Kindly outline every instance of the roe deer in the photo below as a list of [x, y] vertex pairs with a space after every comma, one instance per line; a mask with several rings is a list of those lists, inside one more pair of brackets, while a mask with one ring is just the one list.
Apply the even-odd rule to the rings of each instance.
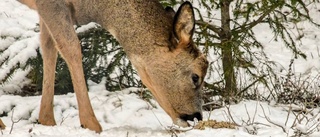
[[201, 90], [208, 65], [208, 62], [204, 56], [194, 44], [192, 39], [195, 23], [193, 8], [190, 2], [184, 2], [180, 7], [176, 14], [171, 7], [164, 9], [158, 0], [21, 0], [19, 1], [38, 11], [40, 19], [40, 30], [41, 46], [44, 68], [43, 87], [39, 118], [40, 123], [46, 125], [55, 125], [53, 110], [53, 101], [56, 59], [59, 52], [68, 65], [71, 75], [74, 89], [78, 102], [79, 114], [81, 126], [99, 132], [103, 131], [95, 116], [89, 99], [83, 70], [80, 44], [73, 25], [79, 25], [91, 22], [96, 22], [110, 32], [117, 40], [122, 45], [125, 52], [137, 71], [144, 85], [149, 88], [153, 95], [160, 105], [171, 118], [175, 124], [184, 127], [189, 126], [187, 120], [202, 119], [202, 111]]

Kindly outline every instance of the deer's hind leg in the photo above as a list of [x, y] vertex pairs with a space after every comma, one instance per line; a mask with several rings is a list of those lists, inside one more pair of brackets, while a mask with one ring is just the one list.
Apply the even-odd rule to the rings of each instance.
[[80, 44], [79, 40], [73, 26], [73, 14], [70, 6], [63, 1], [49, 0], [38, 0], [37, 3], [38, 11], [41, 19], [47, 28], [56, 44], [56, 48], [66, 62], [68, 66], [70, 72], [74, 90], [76, 94], [78, 104], [80, 121], [82, 127], [99, 132], [103, 131], [94, 114], [89, 98], [85, 81], [82, 63], [82, 56]]
[[57, 55], [57, 50], [55, 46], [54, 42], [49, 32], [49, 31], [43, 21], [40, 18], [40, 31], [41, 29], [40, 36], [41, 40], [40, 38], [41, 43], [40, 47], [42, 52], [43, 64], [43, 77], [42, 96], [39, 117], [39, 123], [43, 124], [44, 125], [56, 125], [56, 123], [54, 117], [53, 107], [54, 89], [55, 74]]

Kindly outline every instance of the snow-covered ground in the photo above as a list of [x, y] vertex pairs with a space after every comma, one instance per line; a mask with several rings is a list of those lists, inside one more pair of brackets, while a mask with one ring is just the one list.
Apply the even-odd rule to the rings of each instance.
[[[302, 109], [302, 107], [293, 105], [289, 106], [282, 105], [271, 102], [271, 103], [255, 101], [243, 101], [238, 104], [229, 106], [211, 111], [204, 112], [204, 120], [213, 119], [213, 120], [235, 122], [240, 125], [234, 129], [220, 128], [216, 129], [210, 128], [206, 128], [203, 130], [193, 129], [182, 132], [176, 132], [170, 131], [172, 124], [171, 119], [155, 101], [150, 102], [158, 107], [154, 108], [149, 103], [140, 98], [135, 92], [140, 89], [135, 88], [127, 89], [116, 92], [110, 92], [104, 89], [104, 85], [105, 81], [98, 83], [89, 82], [89, 93], [94, 110], [98, 120], [102, 126], [104, 132], [97, 134], [90, 130], [81, 128], [79, 122], [76, 99], [74, 94], [55, 96], [54, 105], [54, 110], [57, 126], [44, 126], [39, 124], [35, 124], [38, 117], [40, 100], [40, 96], [26, 97], [9, 95], [5, 95], [3, 91], [16, 90], [29, 80], [25, 79], [26, 71], [19, 71], [11, 78], [11, 82], [0, 88], [0, 115], [4, 112], [9, 112], [7, 116], [1, 116], [2, 121], [7, 125], [6, 129], [0, 131], [0, 136], [7, 137], [50, 137], [73, 137], [84, 136], [94, 137], [98, 136], [119, 137], [161, 137], [165, 136], [194, 137], [284, 137], [294, 135], [296, 130], [314, 137], [320, 137], [319, 117], [320, 108], [316, 108], [311, 110], [306, 109], [306, 113], [300, 114], [290, 111]], [[0, 69], [0, 79], [6, 75], [9, 71], [10, 65], [15, 65], [17, 62], [24, 63], [28, 57], [36, 56], [36, 50], [39, 44], [39, 33], [35, 33], [36, 25], [38, 21], [38, 17], [36, 12], [14, 0], [1, 0], [0, 5], [0, 50], [10, 47], [0, 54], [0, 59], [10, 59], [6, 67]], [[294, 71], [298, 73], [306, 73], [310, 75], [318, 74], [320, 69], [320, 49], [317, 47], [320, 42], [320, 29], [305, 22], [298, 24], [303, 27], [303, 31], [306, 35], [302, 38], [303, 44], [300, 48], [307, 56], [307, 60], [301, 59], [295, 60]], [[265, 46], [265, 50], [270, 59], [277, 62], [285, 68], [289, 65], [292, 54], [279, 42], [273, 40], [271, 32], [262, 25], [255, 28], [259, 35], [258, 38]], [[320, 4], [311, 8], [311, 14], [315, 16], [319, 15]], [[320, 22], [320, 18], [315, 18], [317, 22]]]

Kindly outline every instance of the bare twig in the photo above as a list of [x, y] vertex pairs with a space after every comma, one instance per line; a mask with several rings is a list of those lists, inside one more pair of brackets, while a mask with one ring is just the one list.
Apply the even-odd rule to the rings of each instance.
[[221, 30], [220, 27], [216, 26], [212, 24], [210, 24], [204, 21], [198, 20], [196, 22], [197, 26], [198, 25], [206, 27], [211, 30], [218, 34], [219, 34]]
[[248, 112], [246, 104], [245, 105], [246, 112], [248, 119], [246, 123], [248, 123], [246, 124], [252, 123], [251, 120], [251, 118], [249, 112]]
[[61, 126], [62, 124], [65, 120], [66, 119], [68, 118], [69, 114], [65, 117], [62, 117], [62, 119], [60, 123]]
[[16, 121], [14, 121], [13, 117], [14, 113], [14, 109], [12, 109], [11, 122], [12, 120], [11, 128], [9, 134], [11, 134], [12, 133], [14, 124], [19, 122], [22, 118], [20, 118]]
[[240, 126], [241, 125], [237, 123], [234, 119], [232, 115], [230, 110], [230, 106], [226, 105], [227, 111], [229, 113], [227, 113], [234, 124], [236, 124], [236, 126]]
[[274, 122], [267, 116], [264, 109], [262, 105], [260, 104], [261, 107], [264, 115], [267, 121], [272, 124], [281, 128], [282, 128], [283, 132], [287, 133], [286, 128], [282, 126], [281, 125]]
[[316, 131], [314, 130], [316, 129], [320, 126], [320, 122], [319, 121], [315, 122], [313, 125], [312, 124], [308, 130], [307, 134], [311, 134]]
[[286, 126], [289, 118], [290, 113], [292, 109], [291, 105], [290, 105], [287, 116], [285, 123]]
[[253, 124], [257, 113], [258, 107], [258, 103], [257, 101], [255, 110], [252, 120], [252, 122]]
[[[157, 120], [159, 124], [163, 127], [164, 127], [165, 130], [170, 134], [171, 134], [171, 137], [178, 137], [177, 133], [176, 132], [176, 131], [169, 127], [169, 129], [164, 126], [156, 115], [152, 109], [151, 110], [151, 111]], [[148, 103], [146, 100], [145, 102], [148, 104]]]
[[272, 11], [274, 11], [275, 8], [277, 8], [277, 6], [272, 6], [274, 7], [271, 7], [265, 12], [256, 20], [254, 20], [254, 21], [247, 24], [245, 24], [239, 27], [234, 29], [235, 30], [238, 32], [246, 30], [250, 30], [251, 29], [258, 24], [262, 22], [265, 17], [269, 15]]
[[[305, 109], [307, 108], [302, 108], [297, 114], [295, 113], [291, 113], [295, 115], [295, 119], [291, 127], [293, 129], [295, 129], [295, 135], [298, 136], [305, 135], [309, 135], [315, 132], [316, 130], [320, 125], [320, 121], [318, 119], [319, 113], [318, 113], [315, 115], [312, 114], [312, 113], [314, 109], [310, 110]], [[307, 126], [307, 129], [302, 130], [299, 125], [306, 126]], [[312, 116], [311, 118], [307, 117], [311, 115]], [[310, 125], [309, 127], [309, 123], [313, 123]]]

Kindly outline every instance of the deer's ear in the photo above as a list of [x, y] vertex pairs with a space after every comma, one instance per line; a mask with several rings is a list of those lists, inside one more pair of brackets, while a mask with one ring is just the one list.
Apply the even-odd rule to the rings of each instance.
[[195, 22], [193, 8], [190, 2], [184, 2], [180, 7], [175, 15], [174, 19], [173, 30], [176, 37], [178, 38], [179, 42], [177, 49], [178, 48], [184, 48], [188, 47], [188, 46], [191, 41], [194, 30]]

